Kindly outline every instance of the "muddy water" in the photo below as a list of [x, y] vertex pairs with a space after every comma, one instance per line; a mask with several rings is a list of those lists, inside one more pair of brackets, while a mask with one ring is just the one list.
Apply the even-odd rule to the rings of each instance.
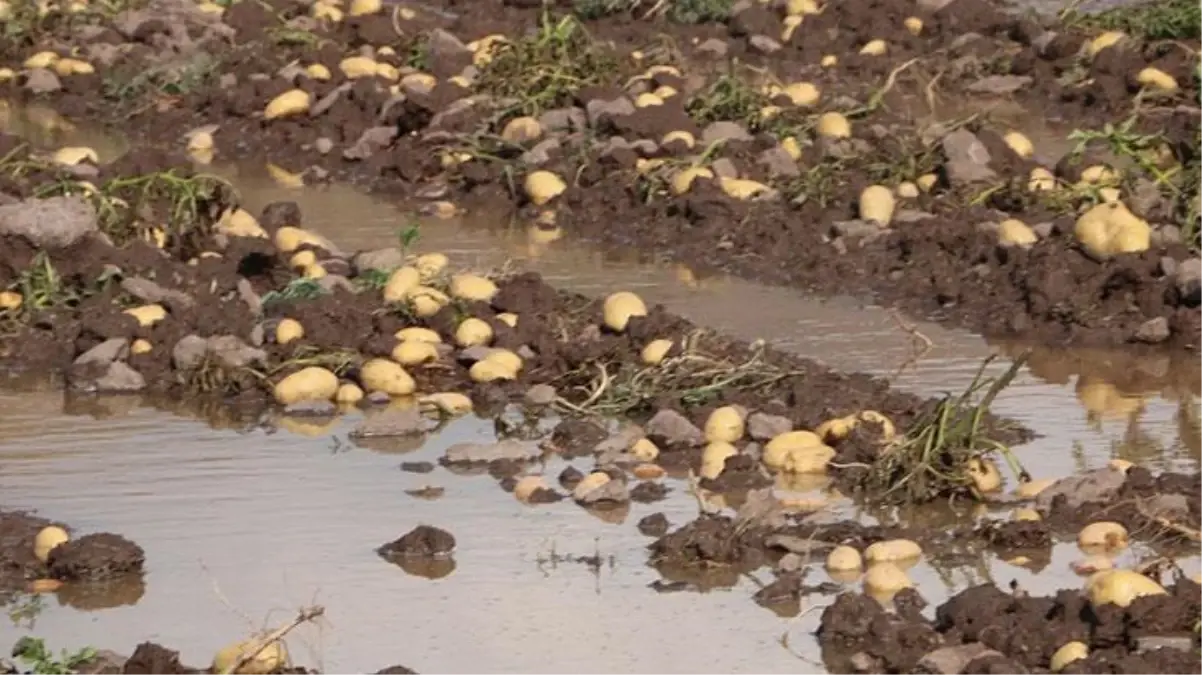
[[[695, 503], [678, 484], [666, 503], [633, 507], [622, 524], [608, 523], [569, 504], [523, 508], [486, 476], [403, 473], [400, 461], [434, 461], [450, 443], [489, 438], [491, 423], [459, 419], [421, 447], [402, 454], [358, 449], [342, 441], [354, 418], [326, 430], [283, 424], [280, 431], [215, 429], [203, 420], [143, 407], [138, 397], [85, 404], [45, 391], [0, 394], [0, 486], [5, 507], [33, 507], [86, 531], [113, 530], [144, 545], [150, 565], [145, 585], [83, 595], [69, 590], [50, 597], [32, 630], [58, 648], [92, 644], [126, 649], [147, 638], [180, 648], [186, 661], [204, 663], [220, 644], [264, 623], [281, 623], [300, 605], [316, 602], [327, 607], [328, 623], [299, 630], [290, 642], [297, 660], [336, 672], [402, 663], [423, 671], [820, 672], [813, 637], [818, 610], [790, 621], [751, 603], [755, 579], [732, 579], [708, 592], [658, 594], [647, 586], [660, 576], [646, 565], [645, 539], [632, 526], [640, 517], [662, 509], [676, 525], [695, 516]], [[1013, 353], [1022, 346], [985, 344], [980, 338], [923, 324], [909, 326], [932, 341], [928, 351], [890, 313], [843, 299], [820, 304], [787, 291], [601, 256], [568, 242], [532, 242], [523, 223], [499, 222], [488, 213], [423, 222], [418, 249], [446, 251], [461, 264], [487, 269], [505, 264], [539, 270], [558, 285], [591, 294], [628, 288], [712, 328], [773, 342], [836, 366], [893, 376], [898, 385], [926, 393], [960, 389], [971, 380], [982, 357], [998, 349]], [[1196, 469], [1199, 461], [1197, 360], [1135, 359], [1114, 353], [1059, 353], [1043, 349], [996, 407], [1045, 435], [1018, 453], [1035, 476], [1058, 476], [1120, 456], [1160, 468]], [[253, 210], [279, 198], [299, 201], [309, 226], [351, 249], [390, 246], [410, 214], [338, 186], [299, 190], [277, 187], [258, 166], [216, 170], [236, 180]], [[936, 604], [954, 590], [991, 578], [1043, 592], [1080, 583], [1067, 569], [1077, 550], [1065, 543], [1039, 575], [984, 554], [977, 563], [948, 570], [925, 562], [913, 574], [925, 596]], [[407, 571], [379, 560], [372, 549], [421, 523], [445, 527], [459, 539], [454, 569]], [[440, 500], [422, 500], [405, 493], [429, 485], [446, 489]], [[596, 554], [603, 559], [599, 570], [554, 557]], [[0, 643], [31, 631], [3, 624]], [[804, 599], [806, 609], [830, 602], [817, 596]], [[785, 633], [801, 660], [778, 642]], [[553, 463], [544, 470], [552, 477], [564, 467]], [[1192, 574], [1200, 563], [1192, 558], [1183, 564]]]

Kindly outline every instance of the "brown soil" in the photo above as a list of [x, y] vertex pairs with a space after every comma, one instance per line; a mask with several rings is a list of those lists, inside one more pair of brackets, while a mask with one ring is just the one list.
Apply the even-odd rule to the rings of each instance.
[[74, 538], [52, 549], [47, 563], [40, 562], [34, 554], [34, 542], [37, 535], [43, 528], [51, 525], [66, 526], [27, 513], [14, 511], [0, 511], [0, 596], [6, 600], [26, 590], [30, 583], [40, 580], [52, 580], [58, 583], [55, 592], [77, 598], [88, 591], [89, 586], [123, 583], [142, 576], [145, 557], [141, 547], [119, 535], [108, 533], [93, 533]]
[[[651, 84], [685, 91], [665, 104], [599, 120], [591, 129], [553, 133], [560, 142], [543, 166], [576, 179], [556, 205], [563, 230], [611, 246], [828, 294], [862, 294], [928, 316], [996, 335], [1078, 344], [1149, 343], [1196, 348], [1200, 326], [1197, 288], [1176, 284], [1169, 270], [1192, 254], [1174, 235], [1184, 226], [1185, 200], [1156, 197], [1139, 209], [1158, 229], [1152, 249], [1099, 263], [1086, 257], [1071, 236], [1074, 205], [1040, 202], [1015, 187], [1037, 163], [1011, 153], [1001, 141], [1005, 120], [977, 116], [968, 124], [991, 154], [996, 179], [967, 187], [950, 177], [935, 144], [922, 140], [915, 100], [1012, 102], [1033, 119], [1070, 121], [1080, 129], [1098, 129], [1131, 114], [1135, 74], [1150, 64], [1176, 77], [1181, 91], [1141, 107], [1136, 130], [1158, 132], [1178, 162], [1197, 164], [1198, 114], [1194, 62], [1183, 45], [1130, 43], [1083, 62], [1077, 54], [1089, 34], [1001, 14], [981, 0], [958, 0], [932, 13], [903, 0], [854, 0], [831, 4], [768, 56], [758, 46], [767, 35], [779, 41], [783, 14], [755, 4], [726, 23], [688, 26], [617, 15], [584, 22], [598, 49], [574, 55], [595, 60], [590, 86], [567, 87], [540, 103], [504, 101], [505, 93], [522, 95], [512, 65], [482, 68], [475, 90], [503, 96], [466, 106], [473, 90], [445, 81], [471, 62], [470, 54], [445, 41], [430, 47], [432, 30], [443, 29], [466, 42], [497, 32], [515, 38], [540, 26], [539, 4], [496, 1], [424, 3], [412, 18], [386, 12], [324, 27], [306, 17], [302, 6], [285, 0], [235, 5], [219, 23], [198, 16], [174, 0], [156, 0], [155, 9], [172, 20], [149, 20], [143, 14], [51, 21], [43, 31], [9, 43], [3, 57], [18, 62], [39, 48], [72, 49], [109, 60], [98, 74], [64, 77], [62, 90], [34, 95], [14, 79], [6, 95], [48, 103], [72, 120], [107, 120], [182, 160], [182, 132], [214, 123], [218, 157], [265, 159], [295, 172], [316, 166], [324, 174], [411, 196], [446, 192], [466, 206], [508, 198], [523, 169], [514, 159], [532, 144], [502, 145], [495, 136], [516, 113], [560, 108], [559, 119], [582, 117], [587, 103], [612, 99], [629, 76], [639, 73], [629, 54], [639, 48], [646, 63], [674, 63], [684, 75], [658, 74]], [[651, 195], [633, 167], [637, 159], [681, 156], [671, 147], [634, 150], [612, 146], [613, 138], [658, 140], [670, 130], [700, 131], [712, 120], [734, 121], [767, 99], [718, 106], [709, 89], [726, 70], [727, 58], [768, 70], [781, 81], [810, 80], [823, 89], [819, 109], [859, 110], [900, 65], [884, 103], [854, 117], [852, 140], [810, 144], [813, 114], [786, 111], [783, 125], [752, 128], [753, 140], [723, 144], [709, 158], [729, 161], [741, 176], [767, 181], [770, 171], [756, 158], [788, 129], [803, 141], [801, 175], [770, 180], [788, 199], [735, 202], [703, 179], [685, 196]], [[929, 170], [942, 176], [939, 188], [907, 205], [929, 217], [868, 238], [833, 237], [832, 223], [853, 218], [859, 190], [869, 183], [911, 180]], [[377, 57], [401, 69], [425, 63], [440, 80], [435, 89], [394, 102], [382, 83], [344, 80], [338, 62], [356, 49], [389, 44], [397, 55]], [[295, 60], [326, 65], [334, 75], [328, 82], [295, 76], [295, 85], [332, 104], [319, 116], [264, 122], [258, 112], [290, 84], [284, 77], [261, 77]], [[999, 248], [993, 234], [976, 226], [1008, 217], [1049, 225], [1031, 250]], [[374, 126], [395, 127], [400, 135], [346, 159], [342, 152]], [[440, 153], [460, 149], [480, 158], [445, 170]], [[886, 56], [859, 56], [858, 47], [874, 37], [889, 42]], [[999, 78], [1025, 78], [1014, 92], [980, 93]], [[1039, 157], [1068, 180], [1085, 164]], [[911, 14], [923, 20], [922, 34], [913, 36], [900, 23]], [[825, 70], [815, 65], [827, 53], [840, 56], [839, 67]], [[332, 141], [333, 151], [320, 154], [318, 139]], [[671, 35], [673, 50], [663, 48], [662, 35]], [[715, 39], [726, 56], [711, 56]]]

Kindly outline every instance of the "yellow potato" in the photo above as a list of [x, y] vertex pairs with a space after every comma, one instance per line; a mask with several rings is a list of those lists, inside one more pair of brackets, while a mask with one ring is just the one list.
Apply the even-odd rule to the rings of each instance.
[[337, 393], [339, 386], [338, 378], [333, 372], [321, 367], [311, 366], [291, 374], [284, 378], [274, 386], [273, 393], [277, 402], [284, 405], [307, 401], [330, 400]]
[[783, 470], [789, 463], [790, 458], [796, 455], [803, 455], [814, 450], [829, 449], [818, 435], [808, 431], [798, 430], [780, 434], [770, 440], [763, 448], [762, 461], [769, 469], [778, 470]]
[[23, 63], [23, 67], [27, 69], [44, 69], [49, 68], [60, 58], [56, 53], [49, 51], [41, 51], [27, 58]]
[[420, 327], [409, 327], [398, 330], [395, 334], [396, 339], [401, 341], [424, 342], [434, 344], [438, 344], [442, 342], [441, 338], [437, 332], [428, 328]]
[[661, 363], [673, 346], [673, 341], [666, 339], [657, 339], [647, 344], [641, 352], [641, 357], [644, 363], [651, 365], [657, 365]]
[[365, 395], [362, 389], [357, 385], [353, 383], [346, 383], [339, 386], [335, 393], [334, 400], [338, 403], [352, 405], [356, 404], [362, 400]]
[[661, 139], [660, 146], [665, 146], [672, 142], [680, 142], [690, 149], [694, 147], [696, 143], [694, 135], [687, 131], [678, 130], [669, 132]]
[[712, 180], [715, 176], [711, 170], [705, 167], [691, 167], [682, 170], [673, 175], [670, 185], [672, 193], [677, 196], [683, 195], [689, 191], [694, 181], [698, 178], [704, 178]]
[[549, 171], [539, 170], [531, 173], [526, 176], [524, 183], [525, 192], [530, 201], [536, 205], [541, 206], [546, 204], [566, 190], [566, 183], [557, 175]]
[[426, 283], [439, 276], [449, 263], [449, 259], [445, 254], [439, 253], [428, 253], [419, 256], [414, 260], [413, 265], [419, 272], [423, 283]]
[[383, 6], [382, 0], [351, 0], [348, 10], [348, 15], [353, 17], [380, 13]]
[[643, 93], [637, 96], [634, 101], [634, 107], [639, 108], [660, 106], [664, 105], [664, 100], [659, 96], [653, 93]]
[[1115, 569], [1095, 573], [1086, 581], [1086, 592], [1092, 604], [1096, 606], [1114, 604], [1120, 607], [1128, 607], [1136, 598], [1154, 595], [1164, 595], [1168, 592], [1152, 579], [1131, 570]]
[[1118, 523], [1109, 521], [1103, 521], [1087, 524], [1078, 534], [1078, 544], [1083, 548], [1095, 548], [1118, 549], [1126, 548], [1128, 541], [1128, 533], [1125, 527]]
[[629, 454], [643, 462], [651, 462], [658, 458], [660, 450], [651, 440], [644, 437], [639, 439], [633, 443], [629, 450]]
[[851, 135], [851, 129], [850, 122], [843, 114], [836, 112], [827, 112], [820, 116], [817, 122], [816, 129], [818, 135], [828, 138], [835, 139], [849, 138]]
[[461, 393], [453, 392], [441, 392], [420, 397], [417, 401], [421, 404], [428, 404], [434, 406], [444, 413], [451, 415], [456, 415], [465, 414], [472, 411], [473, 407], [473, 403], [469, 397]]
[[1017, 521], [1039, 521], [1043, 519], [1039, 512], [1034, 509], [1028, 508], [1021, 508], [1015, 510], [1012, 514], [1012, 520]]
[[526, 116], [512, 119], [506, 124], [501, 133], [501, 138], [510, 143], [521, 144], [536, 140], [544, 134], [541, 124], [533, 117]]
[[706, 441], [732, 443], [742, 438], [745, 428], [743, 416], [738, 409], [732, 406], [724, 406], [714, 410], [707, 419], [704, 429]]
[[157, 304], [149, 304], [125, 310], [123, 313], [134, 318], [141, 327], [149, 327], [154, 325], [168, 316], [164, 307]]
[[573, 490], [573, 498], [578, 501], [591, 492], [596, 489], [603, 486], [612, 480], [608, 474], [599, 471], [591, 473], [586, 476], [577, 484]]
[[891, 595], [902, 590], [914, 587], [912, 582], [904, 570], [891, 563], [885, 562], [869, 566], [864, 577], [864, 587], [869, 593], [883, 595]]
[[921, 33], [924, 25], [922, 19], [912, 16], [906, 18], [903, 22], [904, 27], [913, 35], [917, 36]]
[[917, 559], [921, 557], [923, 552], [921, 546], [916, 542], [906, 539], [893, 539], [873, 543], [864, 552], [864, 559], [871, 564], [886, 562], [893, 562]]
[[827, 570], [836, 571], [848, 571], [861, 569], [863, 565], [862, 556], [858, 550], [850, 546], [838, 546], [831, 551], [827, 556], [826, 565]]
[[1050, 660], [1050, 668], [1052, 672], [1057, 673], [1063, 670], [1071, 663], [1088, 657], [1089, 651], [1088, 647], [1085, 643], [1078, 641], [1073, 641], [1065, 644], [1055, 651]]
[[478, 318], [470, 317], [461, 322], [456, 330], [455, 341], [463, 348], [488, 344], [493, 338], [494, 332], [490, 324]]
[[1037, 243], [1038, 237], [1034, 230], [1020, 220], [1014, 219], [1006, 219], [999, 223], [998, 232], [998, 238], [1000, 243], [1008, 245], [1023, 246], [1029, 246]]
[[703, 450], [700, 474], [703, 478], [715, 479], [724, 471], [726, 459], [739, 455], [738, 451], [731, 443], [723, 441], [711, 441]]
[[[288, 653], [283, 643], [277, 640], [261, 651], [235, 672], [242, 675], [265, 675], [278, 671], [289, 663]], [[225, 647], [216, 654], [212, 663], [212, 673], [224, 673], [235, 667], [242, 658], [258, 646], [259, 640], [255, 639], [248, 639]]]
[[550, 489], [544, 479], [540, 476], [524, 476], [518, 480], [514, 487], [513, 494], [520, 502], [527, 503], [537, 492]]
[[1164, 92], [1172, 92], [1177, 91], [1179, 87], [1175, 78], [1161, 70], [1153, 67], [1146, 67], [1139, 72], [1137, 76], [1137, 82], [1142, 86]]
[[507, 349], [497, 348], [491, 350], [485, 358], [488, 360], [493, 361], [516, 374], [522, 369], [523, 363], [522, 358], [512, 351]]
[[1131, 213], [1123, 203], [1104, 203], [1093, 207], [1082, 215], [1077, 221], [1074, 231], [1075, 236], [1085, 250], [1096, 258], [1103, 259], [1124, 253], [1147, 251], [1151, 243], [1151, 229], [1147, 222]]
[[131, 354], [136, 355], [145, 354], [151, 352], [153, 348], [152, 344], [146, 340], [140, 338], [135, 340], [131, 343], [130, 350]]
[[282, 345], [303, 338], [305, 333], [304, 329], [301, 323], [293, 319], [285, 318], [278, 323], [275, 330], [275, 338], [277, 343]]
[[467, 274], [451, 276], [449, 291], [451, 296], [462, 300], [488, 302], [495, 296], [498, 291], [496, 284], [490, 280], [479, 275]]
[[35, 537], [34, 544], [34, 552], [35, 556], [40, 562], [44, 563], [48, 562], [48, 558], [51, 551], [58, 546], [69, 541], [69, 535], [63, 528], [56, 526], [46, 526], [39, 531]]
[[883, 226], [888, 226], [892, 219], [895, 208], [895, 201], [893, 192], [886, 187], [879, 185], [873, 185], [863, 189], [859, 198], [859, 211], [861, 219], [876, 222]]
[[623, 291], [611, 294], [605, 300], [603, 306], [603, 319], [606, 326], [616, 332], [623, 332], [626, 328], [630, 319], [634, 317], [642, 317], [647, 315], [647, 309], [641, 298], [634, 293]]
[[416, 383], [400, 364], [387, 359], [373, 358], [364, 363], [360, 370], [360, 379], [364, 389], [368, 391], [378, 391], [386, 393], [392, 396], [407, 396], [413, 394], [416, 388]]
[[875, 56], [884, 55], [888, 49], [887, 43], [881, 39], [874, 39], [865, 44], [860, 50], [860, 55], [870, 55]]
[[306, 75], [315, 80], [322, 81], [328, 81], [332, 76], [331, 71], [324, 65], [317, 62], [306, 67], [305, 70]]
[[95, 164], [99, 164], [99, 158], [98, 154], [94, 149], [84, 146], [71, 146], [61, 148], [54, 153], [52, 158], [55, 163], [67, 166], [75, 166], [85, 161]]
[[392, 271], [383, 289], [383, 297], [385, 301], [391, 303], [403, 301], [409, 297], [410, 292], [421, 286], [421, 274], [417, 268], [410, 266], [404, 266]]
[[805, 107], [812, 107], [819, 101], [821, 94], [820, 89], [811, 83], [803, 82], [788, 85], [782, 89], [780, 93], [788, 97], [794, 106]]
[[289, 259], [289, 264], [293, 269], [302, 270], [307, 269], [318, 262], [316, 255], [312, 250], [304, 250], [296, 253]]
[[400, 341], [393, 349], [390, 354], [391, 359], [404, 366], [411, 366], [436, 361], [439, 355], [436, 345], [432, 343], [419, 341]]
[[516, 379], [516, 372], [508, 368], [502, 363], [496, 360], [485, 358], [473, 364], [469, 370], [469, 376], [474, 382], [483, 383], [491, 382], [499, 380], [511, 380]]
[[23, 304], [23, 297], [20, 293], [12, 291], [2, 291], [0, 294], [0, 311], [14, 311], [20, 309]]
[[276, 248], [283, 253], [290, 253], [305, 245], [317, 247], [330, 251], [337, 249], [331, 241], [322, 235], [293, 226], [285, 226], [278, 229], [273, 239]]
[[428, 318], [438, 313], [450, 302], [449, 298], [439, 290], [425, 286], [419, 286], [410, 290], [407, 295], [407, 299], [415, 314], [420, 318]]
[[918, 187], [915, 183], [908, 181], [903, 181], [897, 185], [894, 191], [898, 198], [908, 199], [912, 199], [916, 198], [920, 195], [920, 191]]
[[1024, 158], [1031, 158], [1034, 154], [1034, 147], [1032, 141], [1023, 133], [1016, 131], [1010, 131], [1004, 135], [1003, 140], [1017, 156]]
[[311, 103], [309, 94], [302, 89], [292, 89], [274, 98], [266, 107], [263, 114], [265, 120], [273, 120], [302, 114], [309, 111]]
[[994, 463], [987, 459], [973, 458], [968, 462], [968, 473], [976, 489], [983, 493], [993, 492], [1000, 489], [1003, 481], [1000, 472]]
[[1118, 31], [1108, 31], [1101, 34], [1096, 37], [1086, 45], [1086, 52], [1091, 57], [1096, 56], [1099, 52], [1120, 42], [1126, 37], [1125, 33]]
[[929, 192], [938, 184], [938, 175], [931, 173], [920, 175], [915, 181], [916, 185], [924, 192]]
[[496, 315], [496, 319], [512, 328], [516, 328], [518, 321], [518, 316], [512, 313], [504, 312]]

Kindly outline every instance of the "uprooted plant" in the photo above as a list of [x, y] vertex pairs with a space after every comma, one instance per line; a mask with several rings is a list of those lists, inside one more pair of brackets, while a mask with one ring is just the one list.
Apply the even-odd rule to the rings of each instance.
[[[959, 495], [977, 497], [996, 486], [991, 484], [1000, 479], [989, 455], [999, 453], [1020, 481], [1030, 478], [1007, 446], [988, 435], [985, 416], [994, 398], [1012, 382], [1026, 361], [1025, 355], [1014, 361], [1004, 373], [995, 378], [985, 378], [985, 370], [995, 357], [987, 358], [970, 384], [960, 395], [946, 395], [917, 418], [906, 434], [882, 446], [878, 459], [872, 464], [867, 479], [867, 488], [881, 499], [896, 503], [921, 503], [940, 498], [952, 498]], [[974, 397], [988, 386], [979, 400]]]

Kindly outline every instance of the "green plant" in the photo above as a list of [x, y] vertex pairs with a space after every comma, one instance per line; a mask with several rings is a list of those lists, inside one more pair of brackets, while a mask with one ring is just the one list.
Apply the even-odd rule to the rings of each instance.
[[1068, 24], [1111, 30], [1120, 30], [1137, 37], [1148, 40], [1177, 40], [1198, 39], [1202, 33], [1202, 8], [1196, 0], [1155, 0], [1121, 7], [1094, 14], [1085, 14], [1070, 8], [1063, 16]]
[[402, 254], [407, 254], [410, 249], [414, 246], [419, 239], [421, 234], [421, 223], [415, 217], [411, 217], [406, 226], [398, 230], [398, 241]]
[[694, 24], [725, 21], [730, 15], [733, 0], [573, 0], [573, 12], [586, 21], [623, 13], [635, 15], [642, 19], [650, 19], [662, 16], [677, 23]]
[[16, 286], [24, 300], [23, 308], [30, 310], [39, 310], [60, 307], [80, 299], [79, 293], [70, 287], [58, 272], [46, 252], [38, 252], [34, 257], [29, 267], [19, 275]]
[[326, 294], [326, 291], [317, 280], [308, 278], [299, 278], [292, 281], [282, 289], [267, 292], [261, 298], [262, 305], [265, 307], [272, 304], [302, 300], [311, 300]]
[[31, 669], [31, 673], [43, 675], [64, 675], [75, 672], [82, 665], [96, 658], [96, 650], [91, 647], [84, 647], [72, 653], [62, 649], [57, 656], [47, 647], [43, 639], [26, 636], [19, 639], [12, 649], [12, 656], [27, 664]]
[[30, 594], [13, 598], [6, 607], [9, 618], [15, 627], [22, 627], [28, 629], [33, 628], [37, 618], [45, 608], [45, 602], [41, 594]]

